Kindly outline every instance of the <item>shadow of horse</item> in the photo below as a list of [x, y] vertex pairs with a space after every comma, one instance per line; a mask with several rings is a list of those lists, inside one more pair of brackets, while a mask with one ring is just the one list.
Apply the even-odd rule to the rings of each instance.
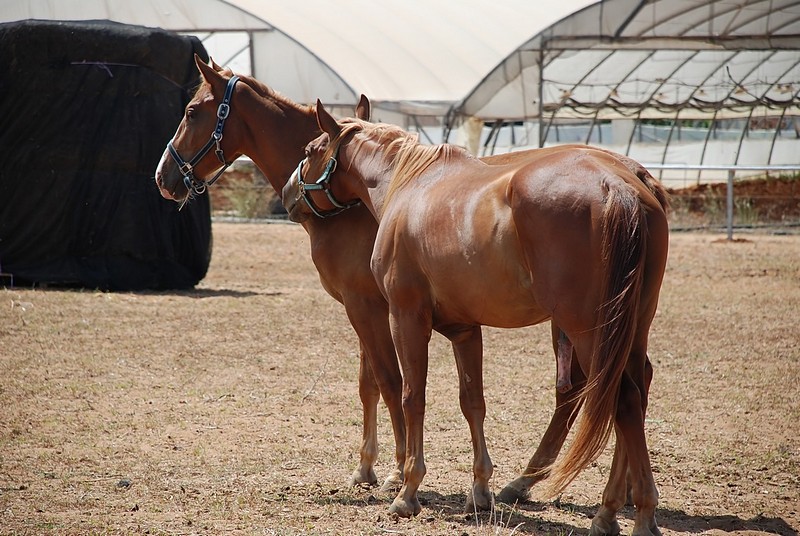
[[[683, 533], [701, 534], [712, 530], [729, 533], [740, 532], [758, 532], [788, 536], [798, 536], [798, 528], [792, 526], [780, 517], [767, 517], [760, 515], [750, 519], [743, 519], [735, 515], [690, 515], [681, 510], [657, 508], [656, 515], [660, 528]], [[587, 506], [557, 501], [550, 503], [530, 501], [515, 505], [511, 519], [502, 525], [511, 528], [516, 527], [518, 523], [525, 523], [516, 532], [541, 532], [563, 534], [585, 534], [589, 531], [565, 523], [549, 522], [538, 517], [535, 513], [554, 507], [578, 516], [592, 519], [600, 505]], [[625, 506], [619, 513], [620, 517], [633, 521], [635, 512], [633, 506]]]
[[[711, 530], [726, 532], [754, 531], [773, 534], [778, 534], [782, 536], [798, 536], [798, 527], [792, 527], [783, 518], [759, 515], [750, 519], [743, 519], [735, 515], [690, 515], [680, 510], [657, 508], [657, 517], [660, 527], [682, 532], [701, 533]], [[625, 513], [632, 514], [632, 509]]]
[[[493, 533], [500, 529], [509, 529], [516, 533], [539, 534], [588, 534], [588, 530], [566, 523], [545, 520], [535, 514], [549, 507], [546, 503], [525, 502], [525, 504], [512, 506], [498, 503], [493, 510], [468, 513], [464, 511], [467, 496], [463, 493], [443, 494], [434, 491], [426, 490], [419, 493], [419, 501], [430, 513], [424, 511], [419, 515], [422, 522], [432, 522], [436, 519], [431, 513], [436, 512], [440, 522], [452, 523], [468, 528], [490, 529]], [[338, 489], [318, 498], [316, 502], [321, 503], [334, 502], [341, 505], [359, 508], [367, 505], [390, 504], [393, 494], [374, 493], [369, 491], [364, 495], [351, 493]], [[570, 510], [584, 514], [594, 510], [587, 507], [570, 506]]]
[[[444, 495], [434, 491], [426, 490], [419, 493], [420, 503], [429, 510], [437, 513], [447, 521], [460, 524], [465, 527], [506, 528], [516, 533], [539, 534], [588, 534], [590, 530], [568, 523], [546, 519], [538, 513], [554, 508], [580, 518], [592, 519], [599, 505], [582, 505], [558, 500], [551, 502], [528, 501], [511, 505], [498, 504], [492, 511], [465, 513], [466, 495], [462, 493]], [[782, 518], [759, 516], [749, 519], [743, 519], [735, 515], [690, 515], [681, 510], [658, 508], [656, 514], [660, 527], [677, 532], [699, 534], [712, 530], [730, 533], [737, 532], [758, 532], [788, 536], [798, 536], [798, 527], [793, 527]], [[357, 497], [350, 494], [334, 493], [323, 499], [327, 502], [332, 501], [342, 505], [358, 507], [367, 504], [390, 503], [390, 496], [377, 496], [372, 493]], [[633, 521], [634, 507], [627, 506], [619, 511], [620, 517]], [[426, 514], [424, 510], [421, 515], [424, 519]]]
[[281, 291], [240, 290], [219, 288], [220, 289], [206, 288], [195, 288], [193, 289], [162, 291], [140, 291], [135, 293], [141, 295], [169, 295], [199, 299], [222, 297], [242, 298], [258, 296], [279, 296], [285, 293]]
[[[498, 533], [503, 529], [510, 530], [514, 533], [539, 534], [588, 534], [588, 528], [584, 528], [568, 523], [543, 519], [538, 513], [547, 509], [551, 504], [529, 501], [522, 504], [507, 505], [502, 503], [496, 503], [494, 508], [488, 511], [472, 512], [465, 512], [466, 495], [462, 493], [446, 495], [428, 491], [420, 493], [419, 498], [421, 503], [436, 511], [441, 512], [449, 521], [459, 523], [466, 527], [476, 528], [492, 533]], [[585, 516], [590, 509], [583, 511], [583, 507], [573, 507], [569, 510], [573, 513]]]

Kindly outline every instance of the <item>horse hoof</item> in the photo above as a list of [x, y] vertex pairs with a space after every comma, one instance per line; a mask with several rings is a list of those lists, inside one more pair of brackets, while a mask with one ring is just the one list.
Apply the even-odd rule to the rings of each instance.
[[408, 518], [418, 515], [421, 511], [421, 505], [415, 497], [412, 501], [407, 501], [397, 496], [390, 506], [389, 511], [401, 517]]
[[528, 497], [528, 491], [524, 489], [518, 489], [512, 482], [502, 489], [500, 493], [496, 496], [497, 501], [506, 504], [512, 505], [516, 503], [522, 503], [526, 501]]
[[474, 491], [468, 494], [464, 511], [469, 514], [478, 511], [488, 511], [492, 509], [492, 492], [480, 493]]
[[378, 481], [377, 476], [373, 469], [371, 468], [367, 470], [358, 469], [353, 472], [349, 481], [349, 485], [353, 487], [365, 485], [371, 487], [377, 485]]
[[595, 516], [592, 521], [590, 532], [590, 536], [616, 536], [621, 533], [621, 529], [616, 519], [612, 520], [610, 523], [599, 516]]
[[380, 489], [381, 492], [397, 492], [402, 488], [403, 480], [402, 473], [398, 471], [395, 471], [387, 477]]
[[635, 526], [632, 532], [632, 536], [661, 536], [661, 532], [657, 525], [653, 524], [649, 527], [645, 527], [641, 528]]

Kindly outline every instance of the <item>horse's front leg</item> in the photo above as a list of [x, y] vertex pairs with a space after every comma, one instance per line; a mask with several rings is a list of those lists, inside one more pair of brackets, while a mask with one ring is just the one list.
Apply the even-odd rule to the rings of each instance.
[[366, 483], [372, 485], [378, 481], [373, 468], [378, 456], [377, 425], [377, 406], [381, 395], [390, 414], [395, 440], [395, 469], [387, 476], [381, 490], [398, 490], [402, 482], [402, 474], [405, 455], [405, 426], [401, 398], [402, 380], [388, 322], [388, 307], [381, 297], [380, 301], [346, 297], [345, 304], [349, 319], [360, 339], [361, 351], [361, 360], [359, 372], [359, 392], [363, 409], [364, 425], [359, 466], [354, 472], [350, 481], [351, 485]]
[[488, 510], [492, 508], [492, 494], [489, 488], [489, 480], [493, 473], [493, 467], [485, 441], [484, 425], [486, 410], [483, 388], [482, 357], [482, 335], [480, 326], [460, 326], [442, 332], [451, 340], [453, 348], [459, 377], [460, 407], [469, 425], [473, 450], [473, 483], [471, 492], [467, 496], [465, 511], [470, 512], [481, 510]]
[[358, 379], [359, 396], [362, 404], [363, 420], [362, 440], [360, 450], [359, 466], [352, 474], [349, 482], [351, 486], [366, 484], [370, 486], [377, 484], [377, 476], [374, 470], [374, 466], [377, 460], [378, 454], [377, 423], [377, 407], [380, 396], [379, 388], [374, 376], [363, 342], [360, 345], [360, 359]]
[[408, 311], [393, 313], [390, 318], [392, 333], [403, 374], [403, 394], [402, 403], [406, 426], [406, 452], [403, 484], [397, 496], [390, 507], [390, 511], [404, 517], [409, 517], [419, 514], [421, 506], [417, 496], [417, 491], [426, 472], [423, 444], [424, 417], [426, 400], [425, 395], [428, 365], [428, 345], [431, 334], [431, 315], [420, 314], [420, 308], [410, 307]]

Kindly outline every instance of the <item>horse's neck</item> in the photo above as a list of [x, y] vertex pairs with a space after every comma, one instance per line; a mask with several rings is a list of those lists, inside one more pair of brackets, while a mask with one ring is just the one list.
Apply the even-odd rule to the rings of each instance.
[[264, 174], [274, 189], [279, 193], [303, 156], [303, 150], [306, 144], [318, 135], [318, 127], [312, 110], [293, 103], [275, 98], [271, 93], [260, 88], [255, 90], [257, 100], [245, 120], [249, 128], [250, 144], [245, 153]]
[[372, 214], [376, 221], [380, 222], [384, 207], [393, 171], [386, 155], [381, 151], [378, 158], [352, 160], [352, 153], [353, 149], [349, 148], [349, 157], [344, 161], [340, 159], [339, 167], [343, 169], [349, 169], [354, 181], [349, 187], [352, 191], [353, 195], [361, 200]]
[[389, 188], [391, 172], [384, 172], [379, 181], [363, 180], [369, 199], [365, 201], [368, 208], [378, 222], [380, 222], [382, 217], [387, 199], [387, 195]]
[[411, 148], [412, 161], [404, 164], [403, 177], [396, 177], [397, 168], [400, 164], [398, 157], [391, 157], [381, 147], [378, 151], [378, 159], [369, 159], [360, 164], [358, 172], [369, 196], [370, 210], [379, 222], [389, 204], [408, 202], [400, 200], [404, 197], [403, 191], [413, 182], [420, 181], [438, 180], [437, 177], [446, 177], [443, 171], [453, 157], [458, 160], [461, 168], [475, 165], [476, 171], [484, 165], [459, 148], [448, 146], [427, 146], [422, 150], [425, 155], [419, 155], [419, 144]]

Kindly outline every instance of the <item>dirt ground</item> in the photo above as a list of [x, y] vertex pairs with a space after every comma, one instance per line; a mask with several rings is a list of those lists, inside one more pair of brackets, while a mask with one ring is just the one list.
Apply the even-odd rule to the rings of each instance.
[[[440, 335], [432, 340], [426, 424], [427, 475], [421, 488], [422, 514], [412, 520], [396, 519], [386, 512], [393, 495], [345, 485], [357, 462], [362, 418], [357, 391], [358, 344], [341, 307], [322, 290], [309, 256], [307, 235], [296, 225], [214, 223], [214, 254], [208, 276], [193, 292], [107, 293], [85, 290], [0, 288], [0, 534], [360, 534], [481, 535], [586, 534], [609, 471], [611, 448], [557, 499], [552, 501], [534, 491], [531, 502], [476, 516], [462, 512], [471, 477], [471, 450], [467, 426], [459, 411], [455, 367], [449, 346]], [[651, 357], [656, 367], [646, 428], [660, 500], [657, 518], [664, 534], [798, 534], [800, 524], [800, 235], [738, 234], [742, 241], [726, 242], [721, 235], [674, 233], [660, 307], [651, 335]], [[497, 492], [525, 466], [546, 426], [552, 410], [555, 378], [547, 325], [517, 330], [485, 329], [486, 427]], [[381, 407], [379, 479], [389, 473], [393, 449], [388, 413]], [[623, 534], [632, 531], [631, 509], [620, 513]]]

